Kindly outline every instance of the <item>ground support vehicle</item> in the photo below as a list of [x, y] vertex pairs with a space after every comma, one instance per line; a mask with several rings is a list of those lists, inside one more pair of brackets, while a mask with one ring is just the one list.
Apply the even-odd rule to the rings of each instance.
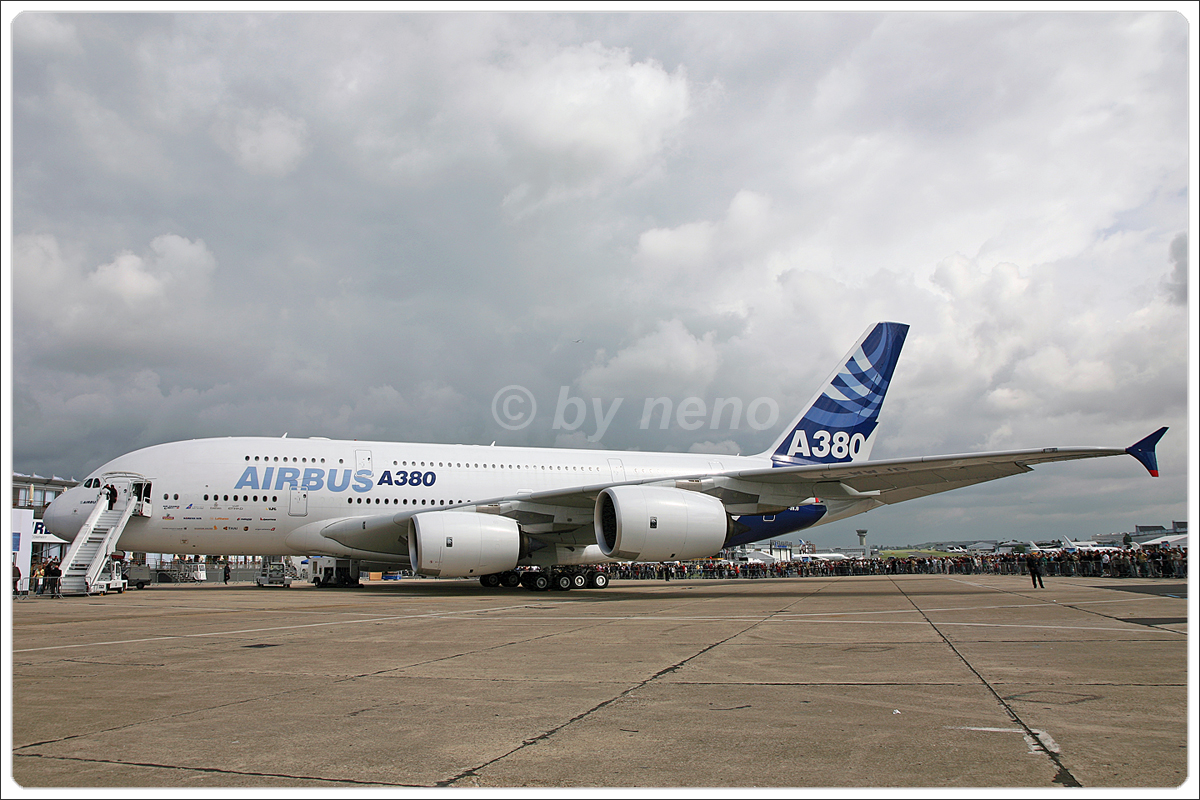
[[153, 582], [153, 574], [150, 567], [145, 564], [126, 564], [123, 577], [128, 585], [132, 585], [140, 590]]
[[256, 586], [261, 587], [275, 586], [289, 588], [293, 579], [288, 573], [283, 562], [274, 562], [264, 561], [256, 578]]
[[118, 559], [110, 557], [102, 568], [97, 578], [87, 584], [87, 594], [105, 594], [109, 592], [123, 593], [128, 586], [128, 582], [124, 578], [122, 570], [122, 562]]
[[360, 586], [359, 575], [359, 561], [354, 559], [330, 557], [315, 557], [310, 559], [309, 564], [312, 584], [317, 587], [340, 586]]

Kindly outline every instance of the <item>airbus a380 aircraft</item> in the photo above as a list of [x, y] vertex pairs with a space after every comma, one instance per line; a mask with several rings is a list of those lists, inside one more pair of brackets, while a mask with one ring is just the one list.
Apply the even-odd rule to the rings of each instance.
[[123, 550], [183, 554], [270, 555], [321, 555], [408, 567], [427, 576], [478, 577], [486, 587], [521, 583], [518, 566], [539, 566], [523, 579], [535, 589], [604, 586], [604, 574], [588, 567], [606, 562], [684, 560], [710, 556], [729, 546], [772, 538], [891, 504], [1030, 471], [1033, 464], [1129, 453], [1157, 476], [1155, 447], [1166, 427], [1128, 448], [1072, 447], [869, 461], [880, 410], [909, 326], [884, 321], [869, 328], [839, 364], [806, 409], [760, 455], [744, 456], [267, 438], [229, 438], [186, 441], [148, 447], [110, 461], [52, 503], [43, 517], [49, 533], [73, 540], [109, 483], [135, 504], [116, 546]]

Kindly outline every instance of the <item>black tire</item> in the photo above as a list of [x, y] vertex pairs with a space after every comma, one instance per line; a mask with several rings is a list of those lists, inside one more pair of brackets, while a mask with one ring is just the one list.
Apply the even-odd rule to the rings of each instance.
[[515, 571], [509, 571], [500, 574], [501, 585], [507, 588], [514, 588], [521, 585], [521, 574]]
[[500, 575], [494, 573], [492, 574], [487, 574], [480, 576], [479, 580], [482, 586], [489, 588], [497, 588], [500, 584]]
[[544, 573], [539, 572], [532, 575], [528, 587], [534, 591], [546, 591], [550, 589], [551, 583], [549, 576]]
[[146, 585], [147, 584], [143, 581], [140, 580], [135, 583], [137, 589], [139, 590], [143, 589]]
[[557, 591], [570, 591], [574, 586], [572, 574], [567, 573], [559, 573], [552, 578], [552, 588]]
[[603, 589], [609, 585], [610, 581], [609, 577], [605, 573], [599, 572], [595, 572], [589, 578], [589, 584], [592, 588]]
[[589, 580], [587, 574], [583, 572], [576, 572], [571, 575], [572, 584], [572, 588], [579, 589], [587, 588], [589, 584]]

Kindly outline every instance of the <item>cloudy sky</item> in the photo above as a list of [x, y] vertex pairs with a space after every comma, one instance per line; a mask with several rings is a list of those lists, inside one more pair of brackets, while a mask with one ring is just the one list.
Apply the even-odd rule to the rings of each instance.
[[[881, 420], [875, 458], [1070, 445], [1126, 446], [1166, 424], [1156, 481], [1130, 457], [1045, 466], [1036, 473], [883, 510], [811, 531], [818, 545], [852, 545], [859, 526], [878, 544], [954, 539], [1079, 537], [1187, 519], [1189, 158], [1188, 20], [1177, 13], [779, 13], [22, 14], [11, 18], [10, 185], [5, 186], [11, 238], [10, 391], [13, 470], [74, 478], [134, 448], [184, 438], [249, 435], [738, 453], [766, 448], [864, 329], [881, 319], [912, 325]], [[641, 424], [647, 397], [712, 406], [719, 397], [780, 408], [776, 426]], [[524, 387], [538, 411], [525, 427], [501, 424], [492, 401], [507, 386]], [[606, 413], [621, 401], [599, 440], [596, 404]]]

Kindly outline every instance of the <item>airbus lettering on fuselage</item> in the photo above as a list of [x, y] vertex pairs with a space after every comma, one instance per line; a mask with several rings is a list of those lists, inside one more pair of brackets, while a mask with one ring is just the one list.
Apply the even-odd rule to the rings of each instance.
[[234, 487], [235, 492], [244, 489], [262, 491], [282, 491], [286, 488], [293, 490], [344, 492], [349, 490], [363, 494], [378, 486], [386, 485], [393, 486], [433, 487], [438, 476], [434, 470], [385, 470], [375, 482], [373, 472], [364, 470], [353, 472], [349, 469], [323, 468], [262, 467], [261, 479], [258, 466], [248, 466]]

